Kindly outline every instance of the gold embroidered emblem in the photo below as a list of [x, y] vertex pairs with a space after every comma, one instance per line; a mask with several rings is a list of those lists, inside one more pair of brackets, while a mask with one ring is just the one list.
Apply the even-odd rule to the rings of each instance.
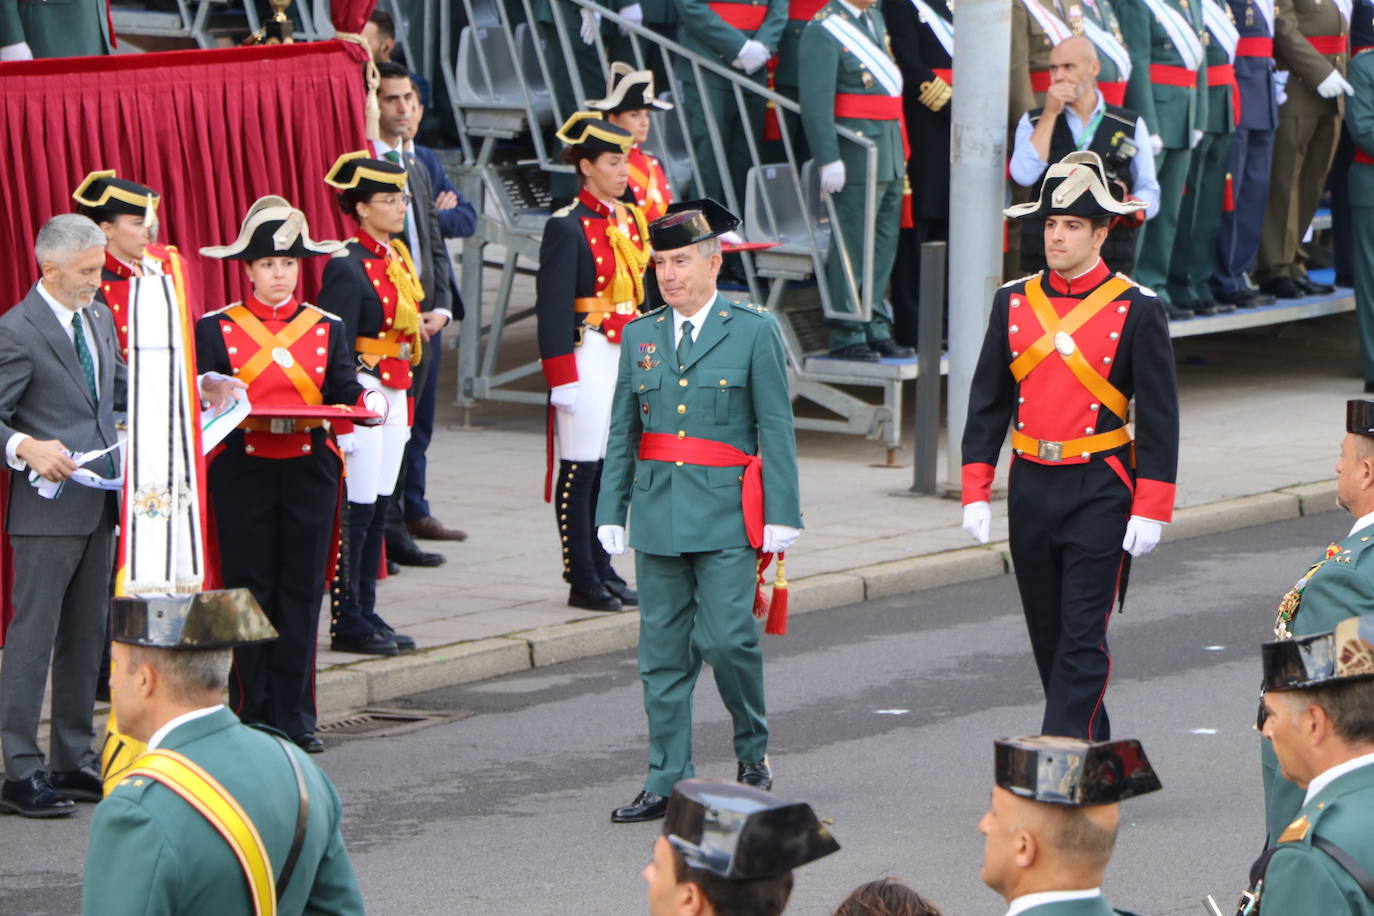
[[1290, 823], [1277, 839], [1280, 844], [1288, 842], [1300, 842], [1304, 840], [1310, 828], [1310, 823], [1305, 815]]

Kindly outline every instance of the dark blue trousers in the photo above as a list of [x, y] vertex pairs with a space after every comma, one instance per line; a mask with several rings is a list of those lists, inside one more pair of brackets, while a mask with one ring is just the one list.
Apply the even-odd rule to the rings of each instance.
[[1245, 287], [1244, 272], [1252, 268], [1256, 261], [1268, 195], [1275, 131], [1238, 128], [1233, 132], [1227, 170], [1232, 177], [1232, 189], [1235, 205], [1233, 211], [1224, 212], [1218, 239], [1213, 284], [1216, 291], [1223, 294], [1233, 293]]

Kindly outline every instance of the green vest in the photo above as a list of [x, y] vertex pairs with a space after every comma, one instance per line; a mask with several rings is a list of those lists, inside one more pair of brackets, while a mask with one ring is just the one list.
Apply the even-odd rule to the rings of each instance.
[[1339, 776], [1312, 798], [1280, 835], [1277, 849], [1267, 864], [1260, 904], [1261, 912], [1291, 916], [1332, 916], [1336, 914], [1374, 914], [1374, 905], [1350, 874], [1326, 852], [1312, 844], [1317, 835], [1341, 848], [1368, 874], [1374, 874], [1374, 765], [1367, 765]]

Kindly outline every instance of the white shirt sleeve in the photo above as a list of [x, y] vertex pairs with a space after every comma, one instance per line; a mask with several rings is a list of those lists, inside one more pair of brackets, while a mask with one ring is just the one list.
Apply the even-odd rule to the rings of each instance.
[[1149, 131], [1143, 119], [1137, 117], [1134, 141], [1138, 150], [1131, 164], [1132, 179], [1131, 184], [1131, 194], [1148, 205], [1145, 212], [1147, 220], [1152, 218], [1158, 213], [1160, 205], [1160, 186], [1158, 182]]
[[1017, 124], [1012, 155], [1009, 167], [1011, 177], [1019, 186], [1032, 187], [1038, 181], [1048, 168], [1048, 163], [1041, 159], [1030, 140], [1033, 130], [1027, 113], [1023, 113]]
[[27, 470], [27, 463], [17, 456], [17, 449], [22, 442], [32, 437], [25, 433], [15, 432], [7, 442], [5, 448], [7, 464], [14, 470], [20, 472]]

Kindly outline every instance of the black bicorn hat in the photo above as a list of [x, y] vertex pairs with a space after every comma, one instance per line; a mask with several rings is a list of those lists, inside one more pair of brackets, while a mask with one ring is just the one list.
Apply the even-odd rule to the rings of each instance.
[[575, 111], [556, 133], [557, 138], [569, 147], [578, 147], [593, 153], [627, 153], [633, 145], [633, 135], [623, 128], [605, 121], [601, 111]]
[[1146, 209], [1147, 205], [1141, 201], [1119, 201], [1112, 195], [1103, 164], [1097, 153], [1090, 151], [1077, 151], [1067, 155], [1059, 162], [1049, 167], [1045, 173], [1038, 200], [1016, 205], [1003, 211], [1010, 218], [1046, 217], [1052, 214], [1081, 217], [1088, 219], [1130, 214]]
[[91, 171], [72, 194], [73, 200], [80, 205], [109, 211], [113, 213], [143, 216], [150, 222], [155, 222], [156, 210], [160, 202], [160, 195], [150, 188], [130, 180], [118, 178], [114, 170]]
[[995, 741], [995, 784], [1018, 796], [1042, 803], [1073, 807], [1109, 804], [1161, 789], [1161, 783], [1150, 765], [1140, 742], [1134, 739], [1100, 742], [1046, 735], [999, 739]]
[[1374, 437], [1374, 401], [1363, 399], [1351, 399], [1346, 401], [1346, 432], [1369, 437]]
[[654, 92], [654, 75], [652, 70], [634, 70], [629, 63], [617, 61], [611, 64], [605, 97], [601, 99], [588, 99], [585, 104], [588, 108], [608, 114], [616, 114], [630, 111], [647, 109], [667, 111], [674, 108], [673, 104], [657, 99]]
[[740, 225], [740, 219], [713, 199], [705, 198], [699, 200], [681, 201], [669, 205], [664, 215], [648, 224], [651, 246], [660, 252], [678, 249], [718, 236], [735, 229]]
[[338, 241], [315, 241], [310, 238], [305, 213], [293, 207], [283, 198], [270, 194], [258, 199], [249, 209], [242, 222], [238, 238], [229, 245], [201, 247], [200, 253], [207, 257], [229, 260], [253, 261], [260, 258], [277, 257], [302, 258], [333, 253], [345, 247], [345, 243]]
[[352, 190], [375, 193], [402, 191], [406, 188], [408, 175], [404, 166], [398, 163], [371, 158], [369, 151], [361, 150], [340, 155], [324, 178], [325, 183], [339, 190]]
[[686, 778], [675, 785], [667, 807], [662, 834], [680, 852], [689, 867], [705, 871], [730, 881], [779, 877], [796, 868], [837, 851], [840, 846], [807, 803], [785, 801], [765, 791], [741, 784]]
[[216, 650], [271, 641], [279, 635], [247, 588], [236, 588], [195, 593], [114, 598], [112, 609], [112, 637], [114, 641], [143, 647], [179, 650]]
[[1363, 678], [1374, 677], [1374, 617], [1359, 614], [1340, 621], [1333, 630], [1312, 635], [1266, 643], [1262, 647], [1263, 685], [1266, 690], [1279, 691], [1305, 688]]

